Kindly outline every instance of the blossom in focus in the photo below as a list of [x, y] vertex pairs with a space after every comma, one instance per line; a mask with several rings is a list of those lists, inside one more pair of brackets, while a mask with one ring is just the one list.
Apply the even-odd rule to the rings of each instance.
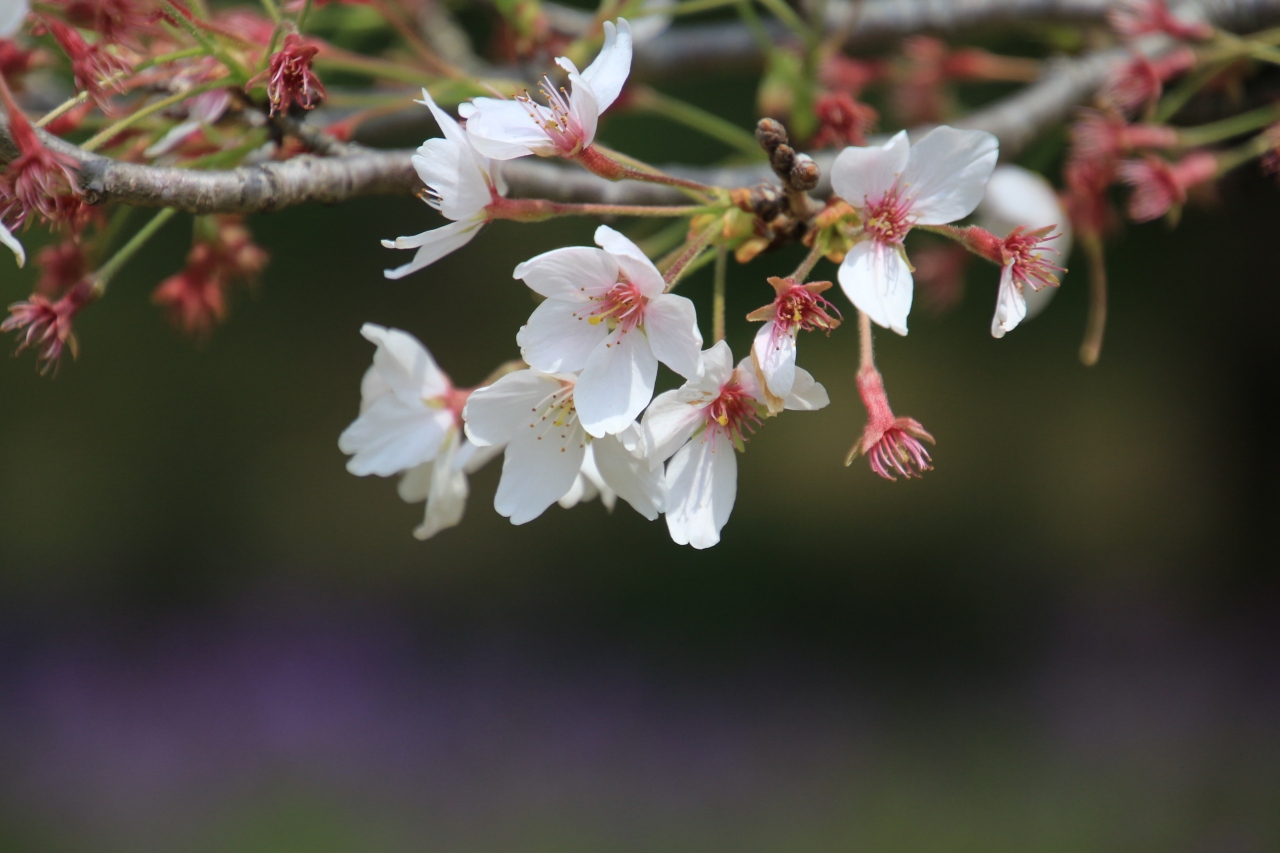
[[1218, 170], [1217, 157], [1207, 152], [1195, 152], [1176, 162], [1169, 162], [1153, 155], [1122, 163], [1119, 168], [1119, 178], [1134, 189], [1127, 204], [1130, 219], [1139, 223], [1154, 220], [1185, 204], [1188, 189], [1216, 177]]
[[775, 413], [782, 410], [786, 398], [790, 395], [796, 376], [796, 339], [799, 331], [822, 330], [828, 332], [840, 325], [839, 311], [821, 295], [832, 286], [826, 281], [799, 284], [792, 278], [769, 277], [768, 282], [774, 289], [776, 296], [773, 302], [747, 315], [748, 321], [765, 322], [755, 336], [751, 351], [752, 362], [761, 380], [764, 397], [770, 412]]
[[848, 251], [839, 269], [838, 279], [849, 300], [878, 324], [905, 335], [913, 293], [912, 274], [902, 241], [913, 226], [946, 224], [967, 216], [979, 203], [997, 160], [998, 142], [994, 136], [983, 131], [956, 129], [944, 126], [935, 128], [913, 145], [902, 131], [882, 146], [846, 148], [835, 160], [831, 180], [836, 194], [858, 211], [864, 230], [862, 239]]
[[359, 476], [369, 475], [390, 476], [407, 471], [434, 460], [450, 439], [450, 434], [460, 432], [460, 412], [467, 394], [454, 389], [447, 375], [439, 368], [429, 352], [414, 336], [400, 330], [365, 323], [360, 333], [377, 347], [372, 364], [362, 380], [360, 415], [339, 437], [339, 449], [353, 457], [347, 463], [347, 470]]
[[495, 509], [514, 524], [523, 524], [538, 517], [551, 505], [570, 493], [582, 470], [589, 441], [595, 463], [604, 483], [651, 521], [663, 510], [664, 500], [661, 476], [640, 455], [635, 429], [593, 440], [584, 430], [574, 402], [577, 377], [570, 374], [548, 374], [528, 368], [512, 373], [472, 393], [463, 412], [467, 438], [480, 447], [506, 444], [502, 474], [495, 497]]
[[[665, 474], [667, 496], [666, 521], [674, 542], [702, 549], [715, 545], [736, 501], [737, 465], [735, 450], [743, 450], [746, 438], [759, 424], [765, 398], [750, 361], [745, 358], [735, 369], [728, 344], [722, 341], [702, 353], [699, 373], [678, 389], [660, 394], [650, 405], [643, 418], [644, 444], [651, 465], [657, 467], [670, 458]], [[817, 410], [830, 401], [825, 390], [807, 371], [797, 367], [791, 390], [784, 403], [789, 410]]]
[[506, 195], [507, 189], [490, 160], [474, 148], [468, 135], [453, 118], [437, 106], [427, 91], [423, 89], [421, 103], [428, 107], [445, 137], [425, 141], [412, 158], [414, 167], [427, 189], [426, 202], [453, 222], [417, 235], [382, 241], [385, 248], [417, 249], [413, 260], [403, 266], [385, 271], [386, 278], [397, 279], [426, 267], [469, 242], [488, 221], [484, 210], [495, 199]]
[[0, 0], [0, 38], [9, 38], [20, 30], [29, 11], [29, 0]]
[[318, 47], [306, 43], [298, 33], [290, 33], [285, 38], [279, 51], [271, 56], [268, 67], [245, 83], [246, 91], [266, 79], [271, 114], [286, 113], [293, 103], [305, 110], [313, 109], [319, 100], [326, 96], [326, 90], [312, 69], [312, 62], [319, 51]]
[[662, 274], [633, 242], [609, 226], [600, 225], [594, 239], [603, 248], [571, 247], [549, 251], [517, 266], [513, 274], [545, 298], [516, 336], [525, 362], [547, 374], [581, 372], [574, 394], [577, 416], [588, 434], [597, 437], [620, 432], [633, 422], [652, 398], [659, 361], [687, 379], [696, 373], [702, 341], [693, 304], [688, 298], [666, 293]]
[[861, 369], [857, 378], [859, 392], [868, 413], [868, 422], [860, 439], [854, 446], [846, 459], [846, 467], [859, 455], [867, 456], [873, 472], [886, 479], [896, 480], [898, 474], [907, 478], [920, 477], [923, 472], [932, 468], [930, 455], [921, 443], [921, 439], [934, 444], [934, 438], [915, 419], [895, 417], [890, 407], [881, 376], [872, 365]]
[[468, 440], [456, 429], [448, 433], [435, 459], [421, 464], [405, 472], [398, 483], [398, 495], [407, 503], [426, 502], [423, 522], [412, 532], [419, 541], [429, 539], [442, 530], [455, 526], [462, 520], [469, 491], [468, 476], [481, 468], [504, 449], [503, 445], [479, 447]]
[[28, 348], [37, 349], [37, 360], [41, 374], [57, 369], [64, 351], [69, 349], [74, 357], [79, 349], [73, 330], [73, 322], [77, 314], [98, 295], [92, 282], [85, 278], [56, 302], [36, 293], [27, 300], [9, 305], [10, 314], [0, 325], [0, 333], [17, 331], [19, 340], [18, 353]]
[[[1042, 175], [1016, 165], [999, 165], [993, 172], [982, 201], [975, 212], [977, 224], [1000, 237], [1006, 237], [1020, 227], [1030, 231], [1053, 226], [1057, 233], [1051, 248], [1035, 249], [1036, 256], [1047, 261], [1046, 254], [1051, 252], [1059, 260], [1065, 261], [1070, 255], [1072, 244], [1072, 231], [1069, 217], [1052, 185]], [[1018, 316], [1019, 320], [1032, 318], [1044, 310], [1057, 288], [1053, 287], [1017, 288], [1010, 298], [1016, 303], [1008, 317]], [[992, 334], [998, 337], [1018, 324], [1006, 325], [1000, 321], [1001, 313], [998, 306]], [[1000, 298], [1005, 296], [1005, 270], [1012, 276], [1012, 268], [1006, 267], [1002, 272]]]
[[632, 57], [632, 34], [627, 20], [619, 18], [616, 26], [611, 22], [604, 22], [604, 44], [596, 59], [581, 73], [567, 56], [557, 58], [556, 63], [567, 72], [572, 91], [557, 89], [547, 77], [540, 86], [548, 106], [535, 103], [527, 93], [512, 100], [478, 98], [459, 107], [459, 113], [466, 121], [467, 132], [476, 150], [493, 159], [506, 160], [528, 155], [574, 157], [593, 143], [599, 115], [617, 99], [629, 74]]

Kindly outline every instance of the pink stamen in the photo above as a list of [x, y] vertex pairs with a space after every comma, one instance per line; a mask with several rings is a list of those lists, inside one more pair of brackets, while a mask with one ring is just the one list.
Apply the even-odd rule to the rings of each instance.
[[904, 188], [895, 182], [894, 187], [879, 199], [873, 202], [867, 198], [864, 210], [864, 231], [879, 242], [901, 244], [914, 223], [911, 213], [913, 198], [904, 198]]

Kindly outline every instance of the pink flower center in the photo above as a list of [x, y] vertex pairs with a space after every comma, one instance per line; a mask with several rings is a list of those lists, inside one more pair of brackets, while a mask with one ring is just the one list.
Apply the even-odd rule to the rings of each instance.
[[598, 304], [591, 312], [588, 322], [594, 325], [607, 322], [610, 332], [619, 327], [626, 333], [643, 324], [645, 311], [648, 301], [636, 284], [623, 279], [601, 297], [594, 297]]
[[746, 440], [746, 436], [753, 433], [760, 420], [753, 398], [736, 382], [732, 380], [721, 388], [720, 395], [705, 410], [707, 434], [712, 437], [723, 436], [738, 447]]
[[869, 199], [864, 209], [864, 231], [878, 241], [901, 244], [914, 222], [911, 213], [911, 199], [904, 199], [902, 187], [895, 183], [894, 187], [873, 203]]
[[820, 295], [812, 293], [801, 284], [793, 284], [776, 299], [776, 315], [774, 323], [774, 335], [791, 334], [793, 330], [811, 331], [817, 329], [828, 331], [839, 324], [839, 320], [831, 317], [827, 310], [834, 311], [838, 319], [840, 315], [834, 305]]
[[549, 78], [544, 76], [539, 88], [548, 105], [544, 107], [535, 103], [527, 92], [517, 97], [531, 117], [552, 141], [558, 153], [566, 157], [575, 155], [581, 150], [585, 133], [578, 119], [573, 115], [568, 92], [562, 87], [558, 89], [552, 84]]

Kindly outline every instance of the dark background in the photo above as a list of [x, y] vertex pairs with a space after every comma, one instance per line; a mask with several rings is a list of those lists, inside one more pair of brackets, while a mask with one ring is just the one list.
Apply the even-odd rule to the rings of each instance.
[[[831, 407], [768, 421], [741, 458], [738, 503], [721, 545], [705, 553], [679, 547], [623, 504], [611, 516], [596, 502], [515, 528], [491, 511], [499, 464], [477, 475], [465, 523], [425, 544], [411, 538], [422, 509], [398, 501], [393, 481], [347, 475], [336, 437], [357, 412], [359, 381], [373, 350], [357, 333], [366, 320], [414, 332], [461, 385], [518, 354], [513, 335], [535, 303], [510, 270], [537, 251], [590, 242], [592, 222], [491, 226], [467, 249], [400, 283], [380, 272], [405, 260], [377, 243], [439, 222], [416, 200], [380, 199], [254, 218], [250, 225], [273, 259], [257, 290], [235, 294], [232, 319], [203, 347], [181, 338], [148, 301], [153, 285], [183, 264], [190, 224], [180, 216], [77, 322], [82, 354], [52, 381], [37, 376], [28, 353], [0, 369], [0, 848], [20, 850], [494, 850], [1261, 851], [1280, 849], [1280, 665], [1276, 424], [1280, 203], [1270, 180], [1247, 169], [1225, 180], [1218, 201], [1187, 212], [1179, 228], [1131, 227], [1111, 253], [1111, 318], [1101, 364], [1088, 370], [1075, 359], [1086, 308], [1086, 278], [1073, 272], [1046, 313], [997, 342], [988, 335], [998, 273], [975, 266], [961, 307], [941, 319], [916, 309], [909, 338], [878, 335], [879, 359], [896, 412], [918, 418], [938, 439], [935, 470], [919, 481], [890, 483], [841, 462], [865, 421], [854, 390], [855, 326], [801, 340], [801, 360], [831, 392]], [[654, 120], [621, 116], [605, 128], [606, 142], [645, 158], [697, 161], [722, 153]], [[731, 271], [729, 343], [742, 355], [755, 329], [738, 319], [772, 295], [763, 278], [795, 267], [793, 251]], [[750, 121], [752, 89], [685, 93], [724, 114]], [[682, 285], [709, 321], [710, 274]], [[9, 302], [30, 291], [31, 271], [4, 280]]]

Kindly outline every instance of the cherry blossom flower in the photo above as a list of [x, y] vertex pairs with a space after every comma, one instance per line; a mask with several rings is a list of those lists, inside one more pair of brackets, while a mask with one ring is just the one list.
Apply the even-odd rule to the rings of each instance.
[[1134, 188], [1127, 207], [1131, 220], [1141, 223], [1156, 219], [1185, 203], [1188, 189], [1215, 178], [1218, 171], [1217, 158], [1212, 154], [1203, 151], [1190, 154], [1179, 161], [1171, 163], [1153, 155], [1148, 155], [1139, 160], [1126, 161], [1120, 165], [1119, 176], [1122, 181]]
[[921, 443], [921, 439], [934, 444], [934, 438], [915, 419], [895, 417], [890, 407], [881, 376], [874, 366], [869, 365], [858, 372], [857, 383], [860, 395], [868, 412], [868, 422], [861, 437], [850, 452], [845, 463], [847, 467], [859, 455], [866, 455], [873, 472], [888, 480], [897, 480], [897, 474], [907, 478], [920, 477], [923, 472], [932, 468], [930, 455]]
[[54, 301], [35, 293], [28, 300], [9, 305], [10, 316], [0, 323], [0, 332], [18, 331], [19, 337], [18, 353], [28, 348], [36, 348], [40, 373], [46, 373], [56, 369], [65, 350], [70, 350], [74, 358], [78, 350], [77, 342], [73, 331], [73, 321], [80, 311], [99, 295], [90, 279], [84, 279], [58, 300]]
[[[1052, 185], [1042, 176], [1017, 165], [1000, 165], [994, 170], [982, 201], [976, 211], [977, 224], [1000, 237], [1009, 237], [1019, 228], [1031, 232], [1051, 226], [1057, 233], [1050, 249], [1023, 246], [1030, 233], [1023, 233], [1016, 246], [1007, 247], [1013, 255], [1027, 248], [1032, 249], [1034, 258], [1047, 265], [1049, 252], [1060, 261], [1069, 258], [1072, 245], [1072, 231], [1068, 215]], [[1002, 274], [992, 332], [994, 337], [1000, 337], [1021, 321], [1035, 316], [1044, 310], [1058, 287], [1040, 287], [1034, 283], [1057, 284], [1056, 278], [1052, 281], [1032, 275], [1032, 287], [1017, 287], [1014, 266], [1002, 264]], [[1033, 259], [1029, 257], [1016, 272], [1021, 273]], [[1008, 306], [1002, 315], [1001, 304], [1007, 301]], [[1058, 268], [1049, 264], [1049, 273]]]
[[35, 261], [42, 274], [35, 287], [35, 292], [47, 298], [55, 299], [61, 296], [85, 277], [89, 270], [89, 262], [83, 243], [73, 238], [43, 248], [37, 253]]
[[598, 57], [581, 73], [570, 59], [560, 56], [555, 62], [568, 73], [572, 92], [557, 88], [545, 77], [540, 87], [548, 106], [535, 103], [527, 93], [512, 100], [478, 98], [459, 107], [459, 114], [466, 120], [467, 132], [476, 150], [493, 159], [506, 160], [529, 155], [576, 157], [594, 141], [599, 115], [617, 99], [629, 74], [632, 57], [632, 38], [630, 24], [620, 17], [616, 24], [604, 22], [604, 43]]
[[838, 279], [849, 300], [878, 324], [905, 335], [913, 293], [912, 273], [903, 249], [903, 240], [913, 226], [947, 224], [970, 214], [978, 204], [997, 160], [998, 143], [994, 135], [981, 131], [936, 127], [913, 145], [902, 131], [881, 147], [846, 148], [837, 158], [832, 170], [833, 190], [859, 213], [865, 231], [862, 239], [848, 251], [839, 270]]
[[1116, 159], [1136, 149], [1163, 149], [1176, 147], [1179, 142], [1177, 130], [1167, 125], [1147, 124], [1129, 124], [1121, 116], [1096, 110], [1080, 110], [1076, 122], [1071, 126], [1072, 157], [1088, 159]]
[[108, 89], [121, 90], [121, 82], [117, 76], [130, 70], [129, 63], [119, 56], [106, 50], [103, 42], [90, 44], [72, 27], [60, 21], [49, 19], [44, 22], [50, 33], [69, 58], [76, 88], [86, 93], [100, 104], [105, 104]]
[[168, 309], [171, 321], [189, 335], [198, 338], [206, 338], [217, 323], [225, 320], [227, 313], [227, 290], [236, 279], [252, 281], [268, 262], [267, 253], [254, 243], [250, 234], [241, 223], [241, 217], [224, 215], [207, 218], [212, 228], [202, 229], [188, 254], [186, 266], [182, 271], [161, 283], [152, 294], [152, 302]]
[[1132, 113], [1159, 98], [1166, 82], [1194, 68], [1199, 60], [1194, 50], [1185, 46], [1181, 46], [1154, 60], [1140, 53], [1112, 74], [1102, 91], [1103, 98], [1123, 112]]
[[442, 530], [455, 526], [462, 520], [469, 491], [468, 475], [473, 473], [504, 450], [504, 445], [479, 447], [462, 436], [458, 430], [450, 430], [434, 461], [426, 462], [405, 472], [398, 484], [398, 495], [407, 503], [426, 502], [423, 522], [412, 533], [419, 540], [429, 539]]
[[75, 26], [93, 30], [99, 34], [104, 42], [136, 47], [140, 36], [156, 34], [160, 31], [158, 24], [162, 16], [154, 0], [55, 0], [55, 4], [61, 7], [66, 20]]
[[246, 82], [246, 91], [266, 79], [271, 115], [287, 112], [293, 103], [305, 110], [313, 109], [319, 100], [327, 96], [325, 88], [312, 69], [312, 63], [319, 50], [315, 45], [307, 44], [299, 34], [291, 33], [285, 37], [280, 50], [271, 56], [268, 67]]
[[9, 38], [20, 30], [29, 11], [29, 0], [4, 0], [0, 5], [0, 38]]
[[434, 460], [460, 426], [460, 414], [467, 393], [454, 389], [447, 375], [439, 368], [429, 352], [414, 336], [402, 331], [365, 323], [360, 333], [377, 347], [372, 364], [361, 384], [362, 401], [360, 415], [339, 437], [339, 449], [352, 456], [346, 469], [359, 476], [392, 476]]
[[619, 432], [632, 423], [652, 398], [659, 360], [686, 379], [696, 374], [702, 341], [692, 301], [666, 292], [664, 279], [653, 264], [633, 242], [608, 226], [600, 225], [594, 239], [603, 248], [573, 247], [549, 251], [517, 266], [513, 274], [545, 298], [516, 336], [525, 362], [543, 373], [581, 372], [574, 394], [578, 418], [588, 434], [597, 437]]
[[417, 249], [413, 260], [402, 266], [383, 272], [388, 279], [398, 279], [424, 268], [469, 242], [489, 220], [485, 212], [487, 205], [506, 194], [507, 188], [490, 159], [473, 147], [469, 136], [454, 119], [436, 105], [428, 92], [423, 88], [421, 103], [428, 107], [445, 137], [425, 141], [412, 158], [414, 167], [427, 189], [426, 202], [453, 222], [417, 235], [382, 241], [384, 248]]
[[845, 92], [830, 92], [819, 97], [813, 108], [820, 125], [811, 146], [816, 149], [849, 145], [866, 145], [865, 134], [875, 126], [878, 120], [878, 112], [872, 107], [856, 100]]
[[582, 471], [589, 442], [602, 482], [649, 520], [655, 519], [665, 505], [661, 475], [641, 456], [636, 429], [623, 430], [622, 434], [593, 439], [584, 430], [576, 408], [575, 387], [578, 378], [571, 374], [548, 374], [528, 368], [506, 375], [491, 385], [473, 392], [463, 412], [467, 438], [479, 447], [506, 444], [502, 474], [494, 501], [496, 510], [514, 524], [523, 524], [538, 517], [552, 504], [569, 494]]
[[[828, 332], [840, 325], [839, 311], [820, 294], [831, 288], [831, 282], [824, 281], [800, 284], [791, 278], [769, 277], [768, 282], [776, 292], [775, 301], [747, 315], [747, 319], [766, 323], [755, 335], [751, 351], [752, 362], [762, 382], [765, 400], [770, 412], [775, 413], [782, 410], [796, 378], [796, 340], [798, 332], [819, 329]], [[837, 316], [832, 317], [828, 309]]]
[[[723, 340], [701, 354], [699, 373], [682, 387], [657, 396], [647, 409], [643, 422], [645, 452], [655, 468], [670, 458], [665, 474], [667, 497], [666, 520], [674, 542], [702, 549], [715, 545], [736, 501], [737, 465], [735, 450], [743, 450], [745, 440], [759, 424], [765, 397], [748, 358], [734, 368], [730, 347]], [[829, 404], [828, 392], [806, 371], [798, 367], [784, 408], [792, 410], [816, 410]]]
[[[47, 222], [59, 222], [78, 213], [78, 206], [66, 206], [63, 201], [79, 191], [76, 178], [77, 164], [71, 157], [53, 151], [43, 144], [23, 112], [14, 102], [8, 89], [0, 80], [0, 89], [9, 119], [9, 132], [19, 154], [8, 165], [0, 179], [0, 219], [17, 227], [25, 222], [29, 214], [34, 212]], [[13, 250], [12, 243], [0, 236]]]
[[1211, 38], [1214, 31], [1208, 23], [1202, 20], [1184, 20], [1173, 13], [1168, 7], [1166, 0], [1119, 0], [1107, 10], [1107, 20], [1112, 29], [1125, 38], [1131, 39], [1150, 34], [1163, 33], [1176, 39], [1199, 40]]

